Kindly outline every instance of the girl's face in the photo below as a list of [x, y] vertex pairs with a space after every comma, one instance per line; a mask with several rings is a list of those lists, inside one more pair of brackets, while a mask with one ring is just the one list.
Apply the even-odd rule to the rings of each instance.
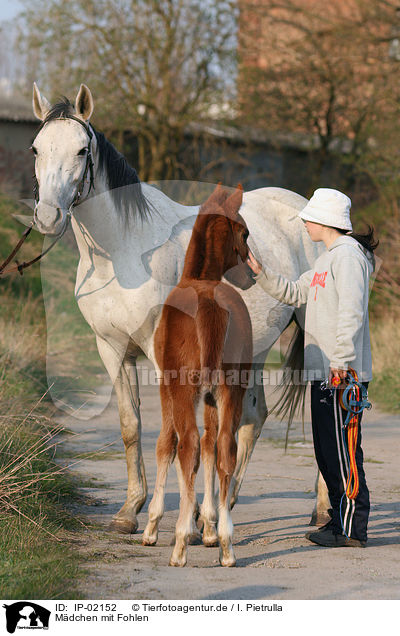
[[324, 230], [326, 226], [321, 225], [321, 224], [306, 220], [307, 221], [304, 221], [306, 229], [312, 241], [316, 242], [324, 240], [323, 239]]

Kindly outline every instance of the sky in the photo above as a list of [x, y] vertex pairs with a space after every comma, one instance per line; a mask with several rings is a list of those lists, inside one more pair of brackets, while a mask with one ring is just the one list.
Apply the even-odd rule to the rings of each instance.
[[17, 0], [0, 0], [0, 22], [14, 18], [19, 12], [22, 8], [21, 2]]

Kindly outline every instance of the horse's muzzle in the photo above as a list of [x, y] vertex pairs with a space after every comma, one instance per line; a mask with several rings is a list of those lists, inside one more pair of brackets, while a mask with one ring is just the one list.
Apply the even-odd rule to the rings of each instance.
[[39, 201], [36, 205], [34, 211], [34, 219], [36, 228], [43, 234], [57, 235], [62, 232], [66, 219], [66, 214], [59, 208], [51, 206], [43, 202]]

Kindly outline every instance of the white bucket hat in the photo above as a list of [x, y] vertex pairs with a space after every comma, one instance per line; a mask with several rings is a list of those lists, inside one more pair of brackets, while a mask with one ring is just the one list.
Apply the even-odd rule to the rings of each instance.
[[350, 218], [351, 199], [348, 196], [337, 190], [328, 188], [318, 188], [315, 192], [307, 204], [298, 215], [301, 219], [310, 221], [331, 227], [343, 229], [348, 231], [352, 231], [352, 224]]

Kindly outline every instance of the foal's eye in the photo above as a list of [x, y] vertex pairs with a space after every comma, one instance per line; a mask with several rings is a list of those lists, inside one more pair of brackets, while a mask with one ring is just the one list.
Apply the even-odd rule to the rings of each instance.
[[88, 148], [86, 147], [84, 148], [83, 148], [78, 152], [78, 156], [82, 156], [86, 155], [86, 154], [88, 150]]
[[32, 151], [35, 157], [36, 155], [37, 157], [38, 152], [37, 154], [37, 149], [33, 146], [32, 145], [30, 149], [32, 150]]

